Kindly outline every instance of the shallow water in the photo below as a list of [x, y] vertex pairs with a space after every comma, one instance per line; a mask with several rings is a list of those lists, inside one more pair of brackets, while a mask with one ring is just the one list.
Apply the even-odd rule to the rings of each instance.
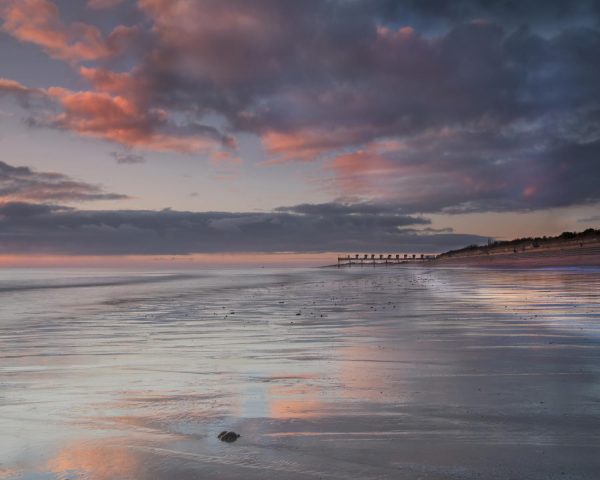
[[[600, 272], [596, 270], [500, 270], [401, 268], [356, 268], [344, 270], [216, 270], [190, 273], [57, 270], [3, 270], [0, 275], [0, 479], [71, 479], [278, 478], [535, 479], [597, 479], [600, 471]], [[220, 442], [215, 436], [227, 428], [243, 435], [233, 445]]]

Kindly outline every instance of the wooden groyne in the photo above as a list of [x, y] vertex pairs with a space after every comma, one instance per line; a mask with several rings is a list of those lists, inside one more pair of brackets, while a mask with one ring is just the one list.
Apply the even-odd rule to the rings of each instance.
[[337, 267], [362, 266], [387, 265], [394, 265], [410, 263], [420, 263], [430, 261], [437, 257], [434, 255], [418, 253], [420, 254], [412, 253], [410, 254], [356, 254], [352, 255], [338, 256], [337, 263]]

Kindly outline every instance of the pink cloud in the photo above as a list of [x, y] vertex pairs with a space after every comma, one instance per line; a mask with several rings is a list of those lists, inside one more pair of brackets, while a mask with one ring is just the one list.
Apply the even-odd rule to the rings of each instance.
[[197, 129], [181, 127], [171, 122], [169, 114], [163, 109], [149, 107], [143, 99], [143, 84], [138, 84], [133, 75], [90, 68], [81, 68], [79, 72], [101, 91], [74, 91], [59, 87], [51, 87], [47, 89], [33, 89], [13, 80], [0, 77], [0, 95], [4, 93], [27, 99], [35, 95], [53, 102], [62, 107], [62, 112], [57, 114], [38, 114], [34, 119], [34, 124], [64, 129], [83, 135], [110, 141], [131, 148], [154, 151], [170, 151], [182, 153], [204, 152], [208, 154], [211, 161], [217, 163], [241, 164], [242, 160], [234, 152], [236, 147], [234, 139], [220, 134], [215, 128], [199, 125]]
[[0, 77], [0, 92], [18, 94], [28, 94], [34, 92], [34, 89], [29, 88], [18, 82], [13, 80]]
[[523, 198], [528, 199], [530, 199], [536, 196], [539, 190], [537, 186], [533, 185], [528, 185], [523, 189], [522, 194]]
[[193, 2], [182, 0], [139, 0], [138, 5], [153, 20], [153, 30], [160, 39], [161, 45], [167, 49], [163, 53], [170, 51], [178, 52], [178, 56], [176, 60], [169, 56], [160, 59], [154, 58], [157, 62], [164, 61], [181, 72], [199, 78], [209, 78], [218, 85], [238, 83], [245, 78], [268, 77], [269, 73], [277, 71], [279, 67], [275, 61], [266, 68], [259, 64], [262, 54], [285, 39], [286, 31], [281, 28], [281, 21], [276, 12], [261, 8], [252, 2]]
[[408, 26], [402, 27], [396, 30], [391, 29], [380, 25], [377, 29], [377, 33], [378, 39], [384, 39], [388, 41], [395, 42], [404, 42], [412, 39], [416, 36], [416, 32], [412, 27]]
[[211, 153], [210, 158], [211, 161], [216, 164], [220, 164], [239, 165], [243, 164], [243, 159], [239, 156], [229, 151], [223, 151], [222, 150]]
[[110, 57], [117, 53], [126, 39], [131, 36], [135, 28], [119, 26], [105, 40], [99, 29], [95, 26], [80, 22], [68, 24], [63, 23], [60, 17], [58, 9], [54, 3], [49, 0], [6, 0], [0, 8], [0, 15], [3, 19], [2, 30], [22, 42], [31, 43], [39, 46], [51, 57], [68, 61], [84, 61], [95, 60]]
[[378, 189], [380, 194], [389, 193], [385, 187], [386, 179], [389, 179], [389, 175], [397, 175], [398, 171], [398, 166], [373, 151], [365, 150], [359, 150], [352, 153], [340, 155], [334, 158], [331, 162], [328, 167], [335, 175], [335, 181], [338, 188], [346, 194], [352, 194], [356, 195], [367, 194], [371, 194]]
[[274, 163], [280, 161], [295, 160], [310, 161], [314, 160], [320, 155], [328, 151], [330, 147], [328, 144], [330, 140], [322, 132], [308, 130], [285, 133], [271, 130], [262, 135], [261, 139], [264, 146], [268, 153], [277, 157]]
[[303, 161], [315, 161], [321, 156], [352, 145], [361, 144], [369, 127], [353, 128], [332, 128], [328, 130], [318, 129], [298, 129], [287, 132], [282, 132], [275, 130], [269, 130], [261, 135], [261, 141], [267, 152], [275, 158], [268, 163], [277, 163], [296, 160]]
[[106, 69], [86, 67], [80, 67], [79, 72], [82, 77], [89, 81], [96, 90], [124, 95], [129, 95], [140, 92], [144, 90], [144, 86], [139, 78], [135, 78], [132, 73], [126, 72], [114, 72]]
[[57, 87], [52, 87], [47, 90], [48, 94], [62, 105], [64, 112], [49, 119], [50, 124], [76, 132], [80, 134], [112, 141], [133, 148], [158, 151], [173, 151], [185, 153], [207, 150], [215, 146], [215, 141], [201, 136], [170, 134], [160, 132], [159, 127], [166, 125], [168, 116], [165, 111], [158, 109], [144, 109], [134, 102], [122, 96], [114, 96], [104, 92], [75, 92]]

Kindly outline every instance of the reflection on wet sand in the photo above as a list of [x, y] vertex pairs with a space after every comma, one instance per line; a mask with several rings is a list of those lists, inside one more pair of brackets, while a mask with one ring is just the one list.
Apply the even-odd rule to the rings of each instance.
[[61, 478], [90, 478], [90, 480], [111, 480], [119, 478], [139, 478], [140, 460], [132, 451], [126, 447], [128, 442], [109, 440], [78, 442], [68, 445], [61, 449], [59, 453], [47, 463], [46, 469]]
[[[0, 325], [0, 389], [0, 430], [15, 432], [10, 440], [0, 439], [0, 478], [87, 478], [94, 480], [129, 478], [267, 478], [276, 474], [285, 478], [473, 478], [502, 479], [511, 477], [545, 479], [563, 470], [575, 478], [592, 480], [600, 465], [596, 452], [600, 439], [600, 274], [594, 272], [392, 269], [351, 271], [236, 272], [145, 282], [129, 282], [127, 288], [106, 286], [79, 288], [75, 297], [64, 297], [65, 288], [11, 292], [9, 318]], [[225, 444], [216, 438], [221, 430], [233, 430], [243, 435], [235, 444]]]
[[0, 468], [0, 479], [4, 479], [13, 478], [17, 477], [18, 474], [19, 476], [21, 472], [15, 468]]
[[269, 386], [267, 396], [267, 402], [269, 406], [268, 413], [269, 418], [284, 420], [287, 419], [306, 419], [315, 418], [321, 416], [325, 413], [323, 403], [320, 399], [324, 396], [321, 388], [314, 383], [318, 378], [315, 374], [308, 375], [293, 377], [297, 381], [292, 384], [274, 384]]

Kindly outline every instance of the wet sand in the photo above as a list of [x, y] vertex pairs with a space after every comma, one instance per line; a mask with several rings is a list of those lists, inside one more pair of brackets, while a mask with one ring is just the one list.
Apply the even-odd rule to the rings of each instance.
[[[44, 272], [0, 279], [0, 431], [10, 434], [0, 436], [0, 478], [29, 479], [65, 478], [112, 479], [270, 478], [477, 479], [597, 479], [600, 466], [600, 270], [498, 270], [415, 268], [216, 272], [193, 275], [102, 274], [77, 276]], [[229, 445], [216, 439], [221, 430], [234, 430], [243, 436]]]

